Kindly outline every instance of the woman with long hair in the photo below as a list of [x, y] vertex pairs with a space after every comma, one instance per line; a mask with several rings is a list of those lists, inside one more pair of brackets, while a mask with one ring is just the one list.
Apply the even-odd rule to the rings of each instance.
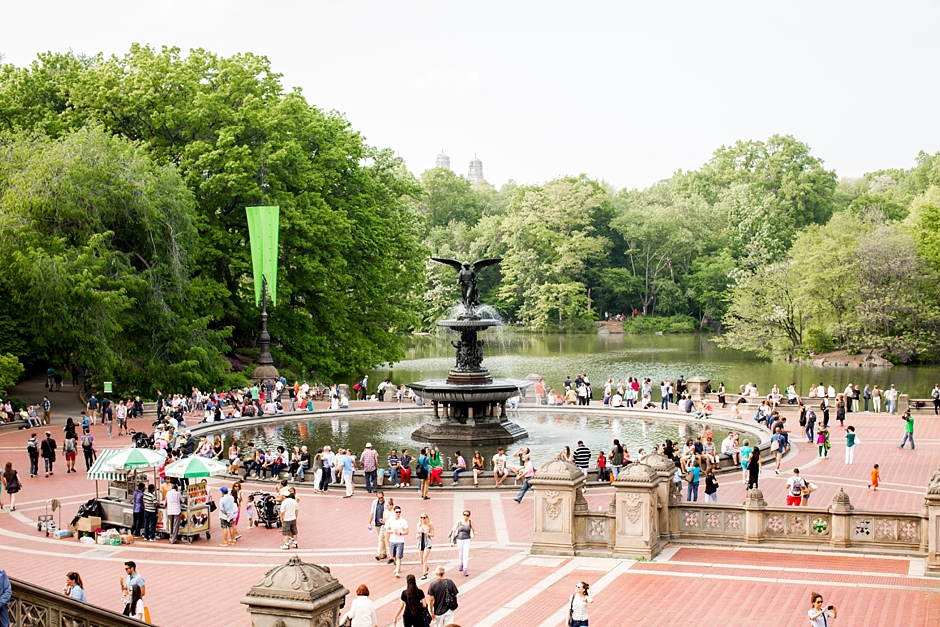
[[612, 470], [614, 478], [618, 476], [624, 461], [624, 449], [618, 439], [613, 439], [613, 447], [608, 457], [608, 463]]
[[144, 603], [142, 599], [141, 589], [139, 585], [135, 584], [132, 587], [131, 601], [130, 606], [130, 617], [140, 621], [144, 621], [145, 615], [145, 610]]
[[469, 562], [470, 541], [475, 535], [475, 530], [472, 522], [470, 518], [471, 514], [470, 510], [466, 509], [462, 511], [462, 519], [457, 521], [454, 526], [451, 533], [451, 540], [452, 546], [457, 546], [459, 563], [458, 570], [463, 572], [465, 577], [470, 575], [468, 570]]
[[237, 474], [240, 463], [241, 452], [237, 441], [234, 437], [228, 451], [229, 465], [229, 473], [233, 474]]
[[430, 479], [430, 485], [434, 485], [435, 480], [439, 486], [444, 487], [441, 478], [443, 471], [443, 466], [441, 458], [441, 454], [438, 447], [435, 445], [431, 451], [429, 457]]
[[402, 618], [404, 627], [425, 627], [424, 614], [427, 610], [427, 603], [424, 592], [417, 586], [415, 576], [409, 573], [406, 577], [406, 587], [400, 596], [401, 601], [392, 624], [397, 625], [399, 618]]
[[472, 464], [473, 481], [474, 487], [479, 487], [478, 478], [484, 471], [484, 460], [479, 450], [474, 452], [471, 464]]
[[237, 526], [239, 521], [241, 509], [241, 496], [242, 484], [240, 481], [236, 481], [233, 485], [231, 490], [231, 494], [235, 500], [236, 512], [235, 518], [232, 521], [232, 536], [234, 542], [242, 537], [238, 532]]
[[832, 605], [825, 607], [823, 605], [823, 596], [815, 591], [811, 593], [811, 608], [808, 612], [808, 617], [813, 627], [829, 627], [830, 624], [829, 619], [835, 619], [837, 616], [836, 608]]
[[427, 579], [429, 571], [428, 559], [432, 545], [432, 541], [434, 534], [434, 526], [430, 521], [427, 513], [422, 513], [419, 518], [419, 523], [417, 529], [417, 547], [420, 560], [423, 570], [422, 580]]
[[3, 487], [10, 496], [11, 511], [16, 511], [15, 504], [15, 496], [19, 491], [21, 487], [20, 480], [19, 482], [17, 471], [12, 468], [12, 462], [7, 461], [5, 465], [4, 471], [0, 479]]
[[588, 614], [587, 605], [593, 602], [593, 599], [589, 592], [590, 587], [588, 583], [581, 581], [576, 586], [576, 591], [571, 597], [569, 605], [569, 615], [567, 623], [570, 627], [588, 627]]
[[82, 602], [87, 602], [87, 599], [83, 590], [83, 584], [80, 575], [76, 572], [69, 572], [66, 576], [66, 586], [63, 592], [66, 596]]
[[759, 447], [755, 446], [751, 451], [747, 466], [748, 474], [748, 489], [758, 488], [759, 477], [761, 464]]
[[218, 434], [214, 436], [212, 448], [213, 452], [212, 458], [217, 461], [221, 461], [224, 451], [223, 442], [220, 436]]

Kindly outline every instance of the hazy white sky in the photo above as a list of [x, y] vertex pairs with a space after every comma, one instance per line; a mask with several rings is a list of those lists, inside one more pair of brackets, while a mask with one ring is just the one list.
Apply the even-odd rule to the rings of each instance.
[[0, 51], [8, 62], [25, 66], [42, 50], [124, 54], [132, 42], [207, 49], [226, 56], [244, 50], [268, 56], [287, 89], [298, 85], [317, 107], [341, 111], [371, 144], [396, 149], [416, 174], [432, 166], [442, 147], [456, 172], [464, 174], [474, 153], [483, 160], [485, 177], [498, 186], [510, 178], [522, 183], [542, 182], [560, 175], [585, 173], [623, 187], [643, 187], [678, 170], [698, 168], [718, 146], [740, 139], [765, 139], [776, 132], [794, 134], [843, 177], [881, 168], [912, 166], [918, 151], [940, 152], [940, 76], [940, 2], [704, 2], [654, 2], [324, 1], [159, 0], [155, 1], [6, 2], [0, 23]]

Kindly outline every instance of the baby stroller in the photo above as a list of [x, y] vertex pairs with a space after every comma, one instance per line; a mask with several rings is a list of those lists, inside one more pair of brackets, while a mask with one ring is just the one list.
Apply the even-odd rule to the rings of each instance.
[[279, 517], [278, 504], [274, 496], [268, 493], [267, 492], [253, 492], [249, 497], [254, 504], [255, 514], [255, 524], [259, 525], [263, 523], [268, 530], [275, 524], [279, 529], [281, 526], [281, 522]]
[[154, 445], [154, 440], [152, 435], [149, 435], [144, 432], [140, 432], [130, 429], [132, 440], [134, 448], [145, 448], [152, 449]]

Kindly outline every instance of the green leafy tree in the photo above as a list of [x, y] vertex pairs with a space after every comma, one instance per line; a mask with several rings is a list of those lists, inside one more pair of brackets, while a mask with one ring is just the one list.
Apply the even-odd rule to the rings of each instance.
[[[425, 171], [421, 176], [421, 181], [424, 192], [418, 204], [418, 211], [425, 219], [428, 228], [446, 225], [452, 221], [461, 222], [472, 227], [482, 214], [479, 204], [478, 196], [469, 180], [445, 168], [435, 168]], [[481, 187], [479, 194], [492, 200], [492, 196], [486, 188]]]
[[8, 353], [6, 354], [0, 354], [0, 392], [3, 392], [14, 385], [22, 375], [24, 371], [24, 367], [16, 356]]

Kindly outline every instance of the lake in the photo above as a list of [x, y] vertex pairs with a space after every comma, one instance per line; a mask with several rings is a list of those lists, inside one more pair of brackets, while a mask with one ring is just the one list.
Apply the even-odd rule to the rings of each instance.
[[[940, 381], [940, 370], [935, 366], [897, 366], [890, 368], [835, 368], [793, 364], [762, 359], [745, 352], [719, 348], [706, 334], [648, 335], [542, 335], [520, 334], [504, 329], [496, 329], [481, 335], [486, 340], [484, 364], [494, 377], [523, 378], [534, 373], [544, 377], [549, 386], [559, 388], [567, 375], [587, 374], [594, 385], [596, 399], [606, 378], [651, 377], [655, 384], [667, 377], [674, 381], [682, 374], [687, 378], [698, 375], [710, 378], [714, 389], [722, 380], [730, 393], [749, 381], [756, 383], [762, 395], [768, 393], [775, 382], [784, 391], [789, 382], [796, 382], [798, 391], [805, 396], [811, 384], [830, 383], [840, 392], [849, 384], [877, 384], [884, 389], [894, 383], [902, 393], [909, 393], [912, 398], [928, 398], [933, 385]], [[406, 358], [390, 367], [380, 368], [370, 372], [370, 390], [387, 377], [397, 384], [432, 378], [444, 378], [454, 363], [454, 351], [447, 333], [442, 332], [427, 336], [406, 336]]]

